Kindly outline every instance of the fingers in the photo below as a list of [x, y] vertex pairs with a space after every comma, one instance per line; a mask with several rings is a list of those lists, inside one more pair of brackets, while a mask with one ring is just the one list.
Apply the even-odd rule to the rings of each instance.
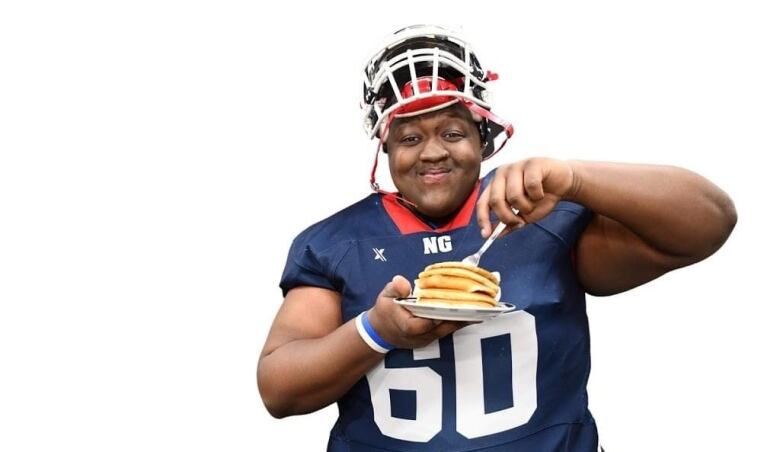
[[527, 223], [535, 222], [546, 216], [557, 203], [562, 193], [567, 191], [572, 179], [570, 166], [564, 165], [550, 159], [540, 158], [532, 158], [499, 167], [489, 186], [485, 188], [477, 204], [477, 219], [483, 237], [488, 237], [493, 229], [490, 223], [490, 211], [495, 212], [497, 218], [508, 226], [506, 234]]
[[431, 335], [432, 334], [437, 338], [449, 335], [455, 331], [471, 324], [470, 322], [443, 321], [431, 330]]
[[448, 335], [466, 326], [470, 325], [470, 322], [433, 320], [425, 318], [411, 317], [405, 321], [402, 328], [413, 347], [423, 346], [435, 340]]
[[484, 189], [484, 190], [478, 201], [476, 206], [477, 222], [480, 228], [481, 237], [485, 238], [489, 237], [492, 232], [492, 226], [489, 215], [490, 209], [489, 205], [490, 185]]
[[544, 169], [540, 160], [530, 159], [525, 166], [523, 174], [524, 175], [523, 186], [525, 192], [529, 200], [534, 203], [541, 201], [544, 197], [543, 181], [544, 177], [543, 170]]
[[407, 279], [399, 275], [395, 275], [392, 280], [385, 286], [380, 294], [380, 297], [391, 298], [400, 298], [409, 296], [411, 292], [411, 284]]
[[410, 336], [428, 335], [442, 323], [441, 321], [418, 317], [411, 315], [401, 322], [400, 328], [405, 335]]
[[[524, 182], [526, 181], [524, 171], [511, 171], [507, 176], [505, 195], [504, 195], [510, 206], [517, 210], [520, 215], [526, 215], [531, 213], [535, 207], [533, 203], [526, 194]], [[514, 225], [507, 224], [512, 230]]]
[[398, 295], [398, 297], [407, 297], [411, 294], [412, 288], [410, 283], [407, 279], [400, 275], [395, 275], [392, 279], [391, 283], [393, 288]]
[[490, 192], [488, 204], [491, 210], [495, 212], [500, 221], [511, 227], [521, 223], [522, 219], [517, 216], [512, 210], [512, 206], [507, 202], [507, 174], [512, 172], [503, 167], [498, 169], [495, 176], [490, 186]]

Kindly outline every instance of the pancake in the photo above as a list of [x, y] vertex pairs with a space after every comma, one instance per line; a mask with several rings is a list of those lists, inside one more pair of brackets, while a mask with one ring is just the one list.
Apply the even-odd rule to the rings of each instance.
[[486, 270], [476, 266], [462, 262], [458, 261], [451, 261], [447, 262], [443, 262], [434, 264], [427, 266], [425, 270], [439, 269], [444, 268], [460, 269], [464, 269], [478, 274], [492, 281], [497, 284], [499, 282], [494, 274]]
[[424, 276], [416, 280], [417, 287], [424, 289], [446, 289], [459, 291], [469, 293], [483, 293], [495, 298], [497, 292], [497, 286], [492, 284], [489, 286], [472, 279], [447, 275], [433, 274]]
[[416, 282], [416, 294], [419, 303], [452, 306], [468, 306], [488, 308], [497, 306], [496, 296], [499, 290], [497, 277], [488, 271], [478, 267], [460, 262], [443, 262], [428, 266], [420, 273]]
[[494, 281], [484, 277], [480, 274], [461, 268], [435, 268], [437, 269], [425, 270], [418, 275], [419, 280], [424, 280], [436, 276], [441, 276], [468, 281], [472, 281], [482, 286], [487, 288], [495, 294], [498, 290], [498, 285]]

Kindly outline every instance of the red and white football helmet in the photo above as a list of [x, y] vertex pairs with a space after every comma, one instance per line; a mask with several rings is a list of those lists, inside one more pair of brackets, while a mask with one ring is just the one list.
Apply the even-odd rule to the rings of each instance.
[[512, 125], [492, 114], [487, 83], [498, 78], [497, 74], [483, 70], [470, 45], [454, 32], [437, 26], [419, 25], [405, 28], [395, 33], [367, 63], [364, 73], [364, 93], [362, 105], [366, 132], [372, 137], [380, 137], [380, 145], [385, 139], [390, 124], [394, 118], [418, 115], [437, 110], [461, 102], [471, 111], [480, 131], [483, 145], [482, 158], [486, 160], [498, 152], [513, 132]]

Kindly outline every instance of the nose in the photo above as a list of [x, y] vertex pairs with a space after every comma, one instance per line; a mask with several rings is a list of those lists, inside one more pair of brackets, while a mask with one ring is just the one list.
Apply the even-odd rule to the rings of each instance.
[[419, 160], [427, 162], [437, 162], [446, 159], [449, 155], [449, 151], [437, 139], [427, 139], [419, 155]]

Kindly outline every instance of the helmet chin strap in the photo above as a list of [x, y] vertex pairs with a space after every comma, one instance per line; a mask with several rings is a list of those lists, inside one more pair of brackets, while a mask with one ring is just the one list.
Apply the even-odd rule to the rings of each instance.
[[514, 133], [514, 129], [511, 123], [499, 117], [489, 110], [482, 107], [473, 102], [461, 98], [461, 101], [471, 112], [476, 114], [483, 118], [485, 118], [503, 127], [506, 136], [496, 150], [487, 157], [482, 160], [483, 161], [487, 160], [497, 154], [504, 146]]

